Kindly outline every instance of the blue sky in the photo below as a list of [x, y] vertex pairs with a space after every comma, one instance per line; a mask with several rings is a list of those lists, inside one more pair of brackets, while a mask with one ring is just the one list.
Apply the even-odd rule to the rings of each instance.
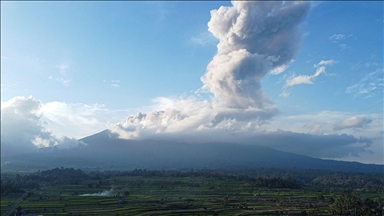
[[[291, 36], [279, 36], [293, 41], [281, 42], [292, 54], [286, 62], [270, 61], [273, 65], [258, 74], [255, 83], [234, 87], [235, 95], [229, 95], [220, 84], [229, 75], [221, 72], [232, 66], [229, 59], [224, 66], [217, 65], [227, 53], [228, 44], [221, 26], [228, 24], [221, 20], [213, 21], [211, 11], [222, 7], [233, 8], [232, 2], [179, 2], [175, 1], [163, 2], [1, 2], [1, 80], [2, 126], [2, 136], [25, 132], [12, 130], [6, 120], [13, 121], [10, 117], [3, 119], [9, 109], [18, 110], [28, 101], [39, 104], [36, 108], [29, 108], [27, 112], [38, 116], [35, 126], [41, 131], [47, 131], [60, 142], [60, 137], [81, 138], [108, 128], [112, 130], [117, 126], [124, 129], [114, 131], [124, 138], [147, 138], [153, 135], [165, 134], [173, 139], [185, 139], [186, 130], [205, 130], [205, 134], [215, 133], [220, 129], [211, 127], [212, 122], [186, 123], [183, 118], [179, 119], [175, 113], [189, 117], [198, 112], [201, 119], [222, 117], [231, 122], [231, 127], [224, 126], [226, 132], [241, 133], [245, 138], [254, 137], [260, 132], [270, 133], [281, 130], [299, 135], [310, 134], [319, 138], [346, 134], [356, 139], [367, 138], [369, 142], [352, 141], [341, 148], [345, 154], [312, 154], [310, 146], [296, 152], [317, 157], [359, 161], [367, 163], [383, 163], [383, 2], [312, 2], [307, 11], [302, 12], [302, 19], [296, 22]], [[249, 47], [248, 53], [261, 55], [262, 48], [257, 48], [258, 36], [252, 41], [238, 46]], [[163, 121], [157, 123], [148, 117], [138, 119], [136, 112], [152, 114]], [[293, 5], [289, 5], [294, 13], [284, 17], [286, 24], [298, 14]], [[31, 133], [31, 139], [35, 146], [40, 133]], [[285, 71], [273, 72], [278, 65], [285, 66]], [[324, 144], [324, 152], [330, 152], [335, 149]], [[166, 109], [175, 111], [163, 115], [158, 112]], [[255, 61], [266, 62], [259, 56], [253, 57]], [[253, 95], [252, 88], [258, 84], [254, 89], [262, 93]], [[223, 35], [221, 39], [214, 36], [212, 32]], [[288, 149], [283, 146], [271, 145], [278, 149]], [[246, 65], [232, 71], [242, 70]], [[172, 124], [163, 119], [172, 119]], [[229, 117], [222, 113], [233, 113]], [[182, 128], [185, 130], [175, 130], [171, 128]], [[244, 77], [243, 83], [249, 83]], [[131, 120], [125, 122], [129, 115]]]

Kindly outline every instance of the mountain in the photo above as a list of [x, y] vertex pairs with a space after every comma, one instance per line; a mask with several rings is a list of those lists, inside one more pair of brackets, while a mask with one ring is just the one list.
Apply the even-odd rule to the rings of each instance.
[[384, 169], [383, 165], [362, 164], [355, 162], [346, 162], [330, 160], [326, 160], [290, 153], [280, 151], [270, 148], [261, 146], [224, 143], [215, 143], [193, 144], [182, 142], [175, 142], [160, 140], [129, 140], [121, 139], [106, 130], [99, 133], [84, 138], [80, 140], [88, 145], [75, 148], [58, 150], [54, 148], [47, 149], [31, 154], [2, 158], [2, 169], [27, 169], [28, 167], [32, 169], [41, 168], [67, 167], [90, 168], [115, 169], [132, 169], [136, 168], [155, 169], [172, 169], [205, 168], [250, 167], [270, 167], [288, 169], [317, 169], [350, 172], [375, 172], [382, 173]]

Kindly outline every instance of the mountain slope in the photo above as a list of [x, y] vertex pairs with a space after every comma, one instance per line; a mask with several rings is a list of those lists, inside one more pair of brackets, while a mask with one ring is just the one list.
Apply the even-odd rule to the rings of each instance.
[[[97, 156], [104, 151], [107, 156], [109, 151], [115, 153], [115, 163], [118, 164], [123, 160], [128, 165], [133, 165], [156, 169], [161, 168], [187, 168], [191, 167], [200, 168], [222, 168], [228, 166], [255, 166], [287, 168], [320, 169], [325, 169], [338, 171], [375, 172], [383, 172], [383, 166], [377, 165], [370, 165], [353, 162], [346, 162], [330, 160], [324, 160], [296, 154], [279, 151], [271, 148], [254, 145], [228, 144], [218, 143], [193, 144], [176, 142], [148, 140], [139, 141], [135, 140], [127, 140], [119, 139], [107, 130], [80, 140], [88, 144], [88, 148], [94, 148]], [[102, 152], [97, 152], [99, 148]], [[99, 157], [103, 157], [102, 153]]]
[[[129, 140], [119, 139], [107, 130], [79, 140], [88, 144], [77, 148], [63, 150], [53, 149], [48, 149], [31, 154], [21, 156], [2, 159], [2, 168], [20, 169], [20, 167], [32, 166], [33, 167], [50, 168], [63, 166], [67, 167], [117, 169], [132, 169], [136, 168], [157, 169], [209, 168], [221, 168], [241, 166], [244, 167], [271, 167], [289, 169], [295, 168], [302, 169], [319, 169], [339, 171], [368, 172], [383, 172], [383, 165], [370, 165], [353, 162], [347, 162], [319, 159], [301, 155], [279, 151], [271, 148], [254, 145], [228, 144], [218, 143], [193, 144], [177, 142], [153, 140]], [[5, 160], [9, 163], [4, 164]]]

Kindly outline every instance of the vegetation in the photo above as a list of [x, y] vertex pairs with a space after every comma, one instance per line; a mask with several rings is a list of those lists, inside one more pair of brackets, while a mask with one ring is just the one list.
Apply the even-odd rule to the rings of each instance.
[[129, 171], [84, 171], [79, 169], [67, 168], [62, 167], [33, 173], [19, 174], [2, 174], [1, 185], [1, 212], [2, 216], [22, 195], [24, 199], [13, 208], [13, 213], [19, 213], [28, 212], [33, 214], [54, 215], [256, 215], [285, 215], [289, 214], [304, 215], [383, 215], [384, 194], [379, 191], [372, 191], [365, 185], [374, 183], [378, 187], [384, 176], [378, 174], [338, 173], [292, 170], [265, 169], [253, 170], [210, 170], [206, 169], [196, 170], [154, 170], [136, 169]]
[[374, 199], [366, 198], [363, 202], [357, 193], [353, 191], [343, 191], [340, 196], [336, 198], [337, 199], [331, 202], [330, 208], [334, 214], [343, 215], [383, 215], [383, 198], [379, 196]]

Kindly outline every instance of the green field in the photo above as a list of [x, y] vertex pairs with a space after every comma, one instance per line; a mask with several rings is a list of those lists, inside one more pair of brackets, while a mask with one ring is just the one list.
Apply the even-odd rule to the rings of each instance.
[[[18, 205], [24, 210], [28, 210], [31, 214], [52, 215], [290, 215], [304, 213], [303, 215], [333, 215], [330, 211], [330, 199], [340, 197], [340, 190], [330, 189], [324, 189], [308, 186], [304, 186], [299, 189], [256, 187], [251, 181], [223, 176], [218, 177], [206, 176], [189, 176], [185, 177], [175, 176], [113, 176], [106, 178], [88, 179], [76, 184], [59, 184], [41, 183], [39, 189], [29, 189], [30, 195]], [[1, 196], [1, 213], [3, 216], [6, 211], [23, 193]], [[365, 198], [378, 199], [379, 195], [383, 199], [384, 195], [376, 193], [366, 193], [360, 192], [359, 196]]]

